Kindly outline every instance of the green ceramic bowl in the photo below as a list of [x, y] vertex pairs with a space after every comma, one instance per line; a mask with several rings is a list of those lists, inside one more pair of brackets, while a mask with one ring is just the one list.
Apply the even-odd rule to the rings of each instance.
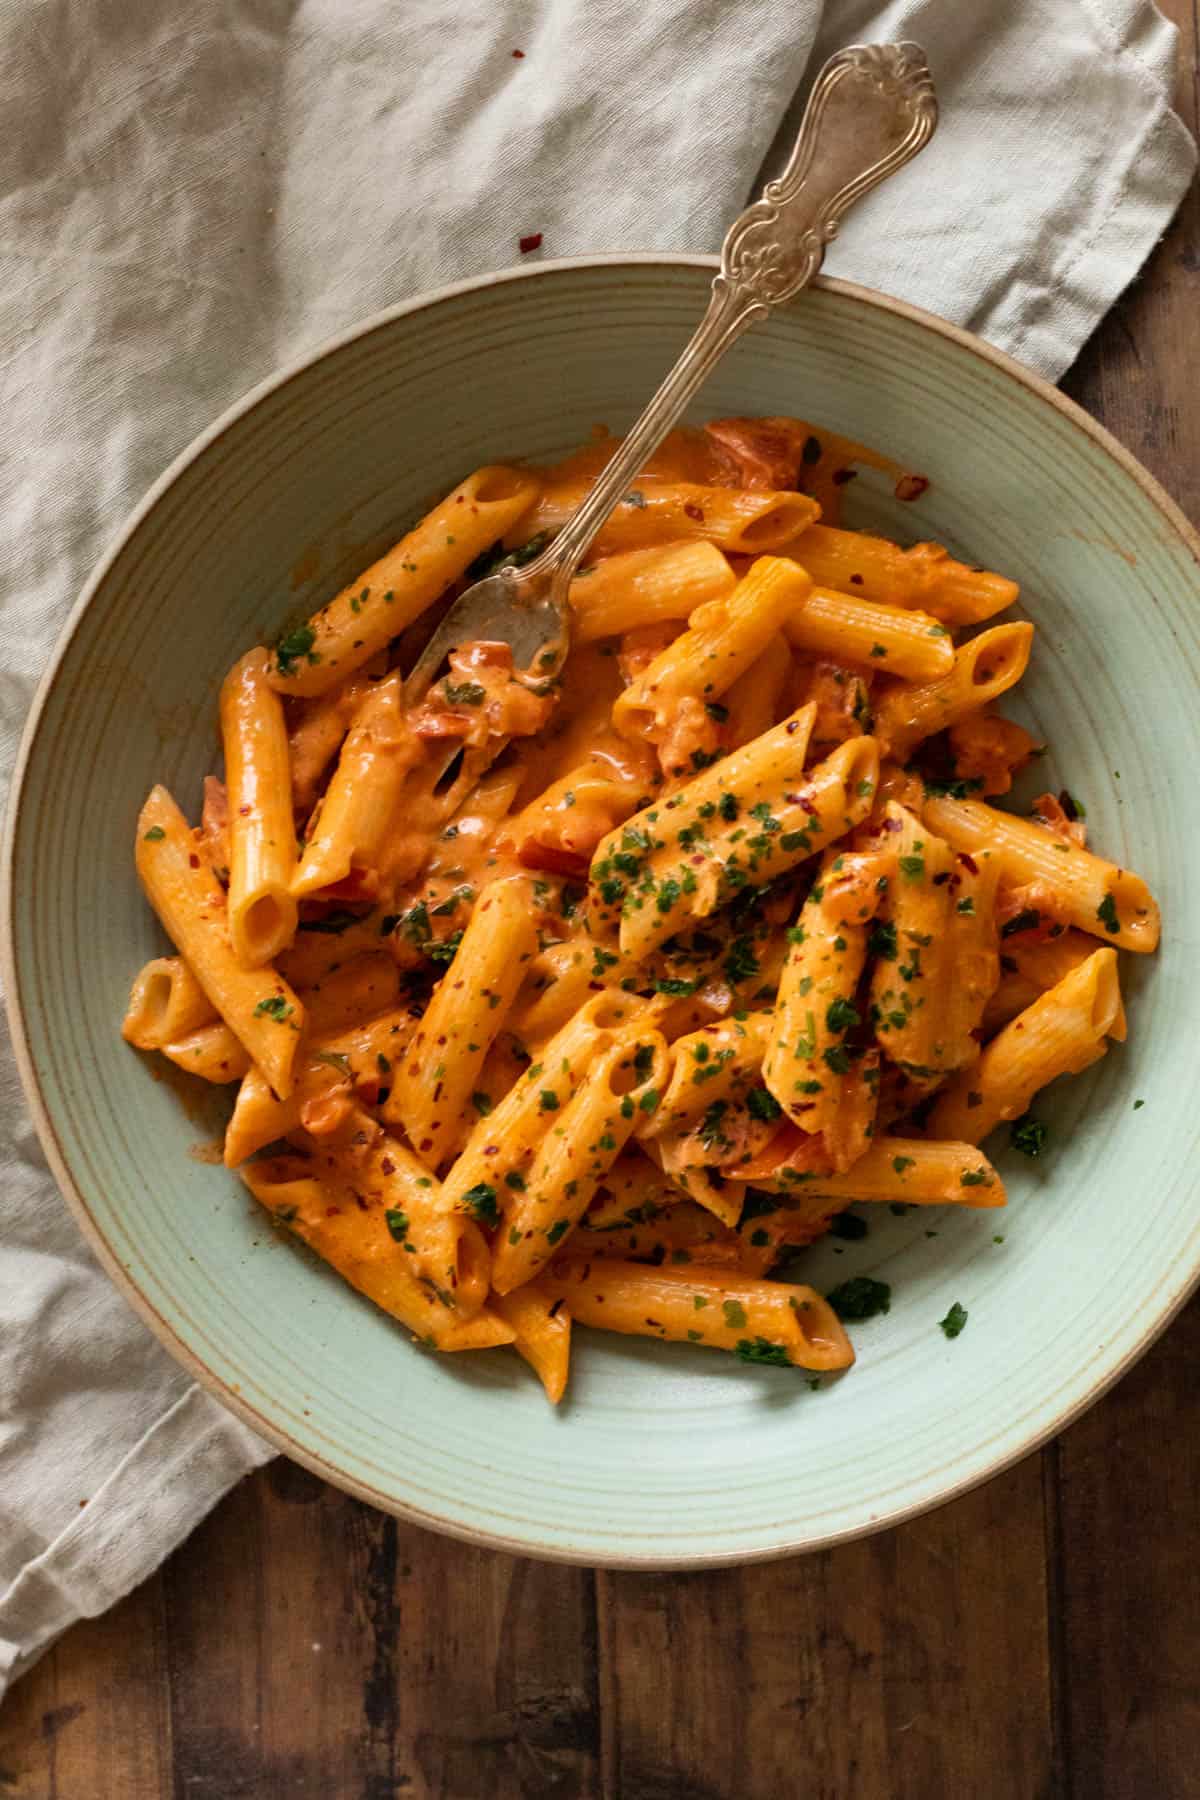
[[[1006, 1214], [876, 1208], [866, 1240], [810, 1252], [807, 1277], [820, 1287], [868, 1271], [892, 1284], [891, 1314], [854, 1329], [858, 1366], [813, 1390], [803, 1376], [677, 1347], [577, 1331], [569, 1400], [553, 1413], [524, 1365], [504, 1352], [437, 1360], [265, 1222], [237, 1179], [189, 1153], [215, 1129], [117, 1035], [131, 973], [163, 943], [133, 876], [133, 821], [149, 784], [163, 779], [191, 809], [216, 755], [217, 687], [234, 657], [331, 593], [432, 499], [480, 462], [561, 453], [601, 422], [621, 429], [670, 365], [705, 304], [708, 261], [645, 259], [574, 262], [470, 283], [383, 315], [256, 391], [201, 438], [160, 480], [86, 588], [48, 673], [26, 735], [9, 827], [8, 989], [25, 1080], [48, 1158], [91, 1243], [132, 1304], [186, 1366], [279, 1448], [383, 1509], [498, 1547], [584, 1563], [671, 1567], [760, 1558], [827, 1544], [900, 1520], [985, 1478], [1057, 1430], [1128, 1366], [1179, 1307], [1200, 1271], [1199, 1044], [1192, 1001], [1192, 910], [1200, 885], [1197, 541], [1167, 498], [1112, 440], [1049, 388], [963, 333], [864, 291], [830, 281], [749, 334], [712, 379], [695, 414], [798, 413], [879, 447], [932, 481], [916, 507], [860, 478], [851, 522], [946, 542], [959, 554], [1017, 577], [1039, 633], [1024, 703], [1051, 746], [1043, 780], [1083, 797], [1097, 845], [1146, 874], [1164, 909], [1165, 943], [1157, 959], [1125, 959], [1130, 1041], [1038, 1105], [1053, 1131], [1040, 1162], [997, 1149], [1011, 1201]], [[955, 1300], [969, 1309], [968, 1328], [951, 1343], [937, 1325]]]

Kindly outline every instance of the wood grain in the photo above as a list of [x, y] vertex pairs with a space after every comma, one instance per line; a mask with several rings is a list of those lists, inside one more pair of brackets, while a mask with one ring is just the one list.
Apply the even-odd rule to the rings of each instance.
[[[0, 1716], [0, 1800], [542, 1800], [860, 1800], [970, 1794], [988, 1800], [1181, 1800], [1200, 1793], [1200, 1561], [1195, 1550], [1200, 1468], [1200, 1302], [1111, 1394], [1044, 1452], [945, 1509], [874, 1539], [779, 1564], [687, 1576], [595, 1575], [476, 1551], [387, 1520], [282, 1460], [245, 1482], [153, 1579], [102, 1619], [78, 1624], [18, 1686]], [[1064, 385], [1146, 463], [1193, 518], [1200, 518], [1200, 408], [1194, 375], [1200, 247], [1200, 196], [1194, 191], [1139, 282], [1117, 306]], [[1181, 31], [1182, 113], [1196, 123], [1197, 25], [1193, 0], [1159, 0]]]

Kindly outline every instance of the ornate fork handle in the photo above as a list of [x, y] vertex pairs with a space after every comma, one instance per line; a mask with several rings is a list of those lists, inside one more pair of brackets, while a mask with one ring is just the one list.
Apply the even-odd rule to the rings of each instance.
[[591, 539], [731, 344], [751, 324], [812, 282], [846, 212], [854, 203], [919, 152], [934, 134], [938, 108], [924, 52], [914, 43], [849, 46], [825, 63], [814, 84], [794, 148], [783, 171], [733, 224], [726, 236], [706, 315], [684, 351], [575, 514], [540, 558], [512, 574], [514, 588], [532, 591], [545, 577], [553, 575], [555, 599], [565, 599], [565, 589]]

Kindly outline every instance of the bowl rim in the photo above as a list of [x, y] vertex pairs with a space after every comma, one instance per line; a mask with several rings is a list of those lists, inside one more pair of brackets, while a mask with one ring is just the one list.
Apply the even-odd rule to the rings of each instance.
[[[74, 1178], [42, 1090], [26, 1030], [17, 961], [15, 920], [16, 846], [26, 782], [40, 726], [77, 627], [114, 564], [158, 502], [188, 466], [266, 398], [338, 350], [396, 321], [464, 294], [589, 270], [719, 268], [717, 256], [644, 252], [552, 259], [527, 267], [495, 271], [438, 287], [370, 315], [278, 369], [245, 392], [173, 458], [117, 530], [88, 577], [58, 636], [25, 720], [10, 785], [0, 863], [0, 977], [21, 1085], [51, 1173], [97, 1261], [131, 1308], [190, 1376], [260, 1438], [341, 1490], [393, 1516], [486, 1549], [567, 1565], [640, 1571], [695, 1570], [769, 1561], [835, 1546], [894, 1527], [955, 1500], [1039, 1449], [1093, 1405], [1138, 1361], [1171, 1323], [1200, 1283], [1200, 1262], [1127, 1350], [1016, 1443], [1009, 1442], [930, 1496], [911, 1499], [840, 1531], [830, 1531], [811, 1541], [784, 1541], [761, 1548], [680, 1554], [597, 1555], [584, 1547], [548, 1546], [450, 1518], [390, 1495], [339, 1469], [334, 1461], [302, 1445], [212, 1370], [162, 1315], [115, 1252]], [[965, 350], [1059, 413], [1133, 479], [1200, 570], [1200, 535], [1160, 484], [1110, 432], [1051, 383], [981, 338], [921, 308], [859, 284], [821, 274], [812, 285], [846, 303], [893, 315]]]

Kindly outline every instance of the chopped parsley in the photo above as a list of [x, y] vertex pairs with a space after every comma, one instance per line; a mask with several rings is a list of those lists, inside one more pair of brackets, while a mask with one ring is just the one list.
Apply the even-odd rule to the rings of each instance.
[[1048, 1126], [1043, 1122], [1027, 1114], [1012, 1125], [1010, 1132], [1010, 1142], [1012, 1147], [1033, 1158], [1040, 1156], [1045, 1148], [1048, 1136]]
[[925, 864], [923, 856], [916, 854], [910, 854], [899, 857], [899, 868], [901, 872], [908, 880], [916, 882], [922, 879], [925, 871]]
[[163, 840], [166, 834], [162, 826], [154, 825], [147, 832], [143, 834], [143, 841], [150, 842], [155, 842]]
[[385, 1211], [385, 1219], [389, 1232], [394, 1240], [402, 1243], [406, 1238], [409, 1227], [409, 1222], [405, 1213], [398, 1209], [390, 1208]]
[[453, 683], [447, 678], [443, 685], [443, 691], [447, 704], [454, 706], [464, 706], [475, 707], [481, 705], [486, 697], [485, 690], [481, 684], [469, 681], [457, 684]]
[[953, 1339], [960, 1335], [966, 1324], [969, 1316], [968, 1311], [957, 1301], [951, 1305], [947, 1314], [939, 1323], [942, 1331], [947, 1339]]
[[266, 1016], [282, 1023], [290, 1017], [294, 1009], [282, 995], [274, 995], [260, 1001], [254, 1009], [253, 1017]]
[[746, 1097], [746, 1107], [751, 1116], [761, 1121], [770, 1122], [780, 1118], [782, 1111], [781, 1106], [772, 1094], [764, 1087], [757, 1087], [750, 1090]]
[[735, 1353], [741, 1361], [749, 1364], [787, 1367], [791, 1366], [785, 1346], [758, 1336], [753, 1339], [740, 1339], [736, 1344]]
[[760, 964], [754, 953], [752, 940], [748, 937], [742, 936], [735, 939], [731, 945], [724, 963], [724, 973], [731, 984], [735, 985], [752, 978], [760, 973]]
[[1119, 934], [1121, 927], [1113, 895], [1108, 892], [1097, 909], [1097, 917], [1105, 926], [1108, 932], [1113, 935]]
[[888, 1284], [867, 1276], [856, 1276], [838, 1285], [825, 1297], [835, 1313], [842, 1321], [862, 1321], [890, 1311], [891, 1288]]
[[747, 1316], [743, 1306], [738, 1300], [727, 1300], [722, 1303], [722, 1308], [726, 1325], [731, 1329], [744, 1329], [747, 1324]]
[[826, 1025], [831, 1031], [844, 1032], [861, 1023], [861, 1018], [857, 1009], [849, 1000], [839, 997], [829, 1004], [826, 1015]]
[[295, 629], [280, 639], [276, 646], [276, 663], [280, 675], [291, 676], [294, 672], [294, 665], [301, 658], [308, 657], [311, 662], [316, 660], [311, 651], [317, 635], [311, 626], [304, 625]]
[[474, 1185], [463, 1194], [463, 1204], [476, 1220], [487, 1226], [495, 1226], [499, 1221], [496, 1190], [490, 1183], [481, 1182]]
[[889, 960], [895, 960], [898, 953], [896, 925], [890, 921], [880, 921], [873, 926], [869, 935], [867, 947], [871, 954]]
[[560, 1104], [557, 1094], [552, 1090], [542, 1089], [539, 1096], [539, 1107], [541, 1111], [557, 1111]]

